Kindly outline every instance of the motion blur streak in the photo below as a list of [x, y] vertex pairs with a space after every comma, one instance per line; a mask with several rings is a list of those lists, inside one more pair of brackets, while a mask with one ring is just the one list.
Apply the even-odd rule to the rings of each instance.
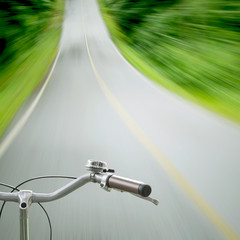
[[0, 147], [0, 159], [6, 151], [12, 142], [16, 137], [21, 130], [22, 129], [34, 110], [40, 99], [51, 77], [57, 63], [61, 51], [61, 47], [56, 57], [49, 73], [41, 89], [38, 93], [36, 97], [24, 114], [14, 127], [11, 130], [6, 137], [5, 137], [3, 142], [1, 142]]
[[240, 71], [239, 66], [240, 35], [239, 28], [239, 22], [240, 2], [232, 0], [197, 0], [193, 1], [185, 0], [139, 0], [135, 1], [123, 0], [99, 0], [100, 4], [113, 39], [120, 48], [125, 56], [139, 69], [157, 82], [182, 95], [201, 104], [240, 122], [240, 97], [239, 93], [240, 89], [239, 80]]
[[[99, 159], [107, 162], [109, 167], [115, 169], [117, 174], [149, 183], [152, 187], [152, 197], [158, 199], [160, 203], [157, 207], [150, 203], [127, 194], [114, 191], [108, 193], [92, 183], [63, 199], [46, 205], [53, 227], [53, 238], [59, 240], [73, 239], [100, 240], [223, 240], [227, 238], [213, 225], [200, 209], [175, 182], [178, 176], [171, 177], [158, 162], [165, 162], [159, 154], [159, 148], [175, 168], [226, 222], [240, 235], [240, 207], [239, 177], [240, 165], [240, 128], [182, 99], [160, 87], [151, 87], [150, 81], [142, 75], [136, 74], [120, 57], [112, 46], [110, 38], [101, 16], [96, 0], [67, 0], [61, 41], [62, 49], [52, 77], [35, 109], [22, 129], [1, 158], [0, 163], [0, 177], [2, 182], [14, 185], [28, 178], [41, 175], [66, 175], [77, 176], [85, 174], [86, 159]], [[8, 204], [5, 209], [0, 224], [0, 240], [19, 239], [18, 205]], [[30, 237], [35, 240], [49, 239], [49, 232], [45, 214], [33, 204], [30, 214]], [[65, 184], [61, 180], [43, 181], [29, 183], [25, 189], [31, 189], [35, 192], [51, 192]], [[105, 96], [110, 91], [114, 98], [114, 103], [126, 116], [133, 130], [128, 127], [111, 105]], [[99, 78], [103, 79], [106, 86], [105, 95], [96, 79], [96, 71]], [[81, 8], [85, 18], [85, 33], [82, 27], [82, 19]], [[140, 140], [148, 146], [143, 146], [136, 137], [136, 133], [143, 138]], [[94, 72], [88, 54], [95, 67]], [[165, 169], [172, 168], [167, 163]], [[85, 34], [87, 38], [87, 46], [85, 40]]]
[[99, 74], [96, 68], [91, 55], [86, 34], [84, 20], [84, 15], [82, 11], [83, 22], [82, 20], [83, 25], [85, 41], [88, 54], [91, 65], [97, 80], [101, 88], [109, 102], [113, 107], [118, 114], [131, 131], [141, 143], [149, 152], [157, 162], [161, 163], [160, 164], [171, 177], [180, 185], [182, 189], [190, 198], [201, 210], [224, 236], [228, 239], [235, 240], [239, 239], [238, 235], [235, 232], [209, 205], [194, 189], [191, 185], [177, 170], [163, 154], [150, 138], [147, 136], [119, 102], [109, 89]]

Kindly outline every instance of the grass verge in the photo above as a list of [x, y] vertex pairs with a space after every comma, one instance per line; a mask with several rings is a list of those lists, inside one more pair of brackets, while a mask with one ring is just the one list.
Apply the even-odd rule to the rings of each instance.
[[[101, 0], [99, 0], [102, 15], [114, 41], [123, 55], [130, 63], [144, 74], [154, 81], [182, 96], [226, 117], [240, 124], [240, 106], [239, 81], [237, 75], [238, 70], [233, 67], [236, 63], [239, 59], [236, 54], [237, 46], [233, 44], [230, 50], [228, 42], [205, 41], [204, 39], [193, 39], [190, 46], [178, 46], [179, 43], [171, 44], [172, 38], [165, 45], [164, 41], [160, 50], [154, 48], [158, 46], [153, 46], [154, 51], [161, 57], [163, 62], [166, 62], [166, 67], [157, 65], [151, 58], [147, 58], [146, 53], [143, 48], [135, 47], [128, 38], [121, 30], [115, 19], [104, 6]], [[222, 38], [224, 32], [219, 32], [218, 40]], [[141, 33], [143, 38], [146, 33], [143, 28]], [[229, 62], [229, 68], [228, 70], [224, 62]], [[237, 38], [234, 34], [232, 38]], [[231, 55], [231, 51], [236, 53]], [[146, 35], [146, 41], [149, 36]], [[235, 73], [231, 72], [233, 69]], [[234, 65], [230, 65], [232, 62]]]
[[58, 6], [55, 13], [51, 19], [47, 29], [39, 35], [37, 43], [33, 46], [24, 51], [20, 51], [13, 61], [10, 63], [0, 71], [0, 138], [2, 136], [15, 115], [24, 102], [31, 94], [38, 85], [45, 77], [57, 53], [61, 30], [61, 26], [63, 17], [64, 1], [57, 1]]

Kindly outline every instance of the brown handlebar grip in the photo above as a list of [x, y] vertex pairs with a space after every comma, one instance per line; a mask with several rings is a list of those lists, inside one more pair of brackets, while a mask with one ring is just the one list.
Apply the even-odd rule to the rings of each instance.
[[111, 188], [113, 188], [136, 194], [140, 195], [144, 197], [148, 197], [150, 195], [151, 191], [151, 187], [148, 185], [141, 182], [126, 178], [120, 177], [121, 176], [112, 175], [108, 180], [108, 186]]

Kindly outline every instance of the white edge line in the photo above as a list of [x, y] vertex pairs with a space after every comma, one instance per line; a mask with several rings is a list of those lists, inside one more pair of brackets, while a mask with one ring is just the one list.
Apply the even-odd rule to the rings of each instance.
[[22, 117], [20, 119], [15, 125], [5, 138], [3, 142], [0, 145], [0, 160], [4, 154], [7, 150], [8, 148], [19, 133], [24, 126], [34, 110], [38, 103], [49, 81], [55, 68], [57, 62], [62, 48], [61, 46], [54, 61], [50, 71], [45, 82], [34, 100], [30, 106], [26, 111]]
[[216, 112], [210, 108], [207, 107], [201, 104], [196, 101], [189, 99], [178, 93], [168, 88], [161, 84], [155, 83], [151, 78], [147, 76], [132, 65], [123, 55], [120, 51], [117, 46], [114, 42], [110, 36], [110, 43], [116, 52], [122, 59], [135, 73], [139, 75], [144, 82], [156, 91], [162, 93], [160, 94], [170, 95], [173, 100], [176, 101], [180, 101], [185, 103], [183, 104], [188, 106], [186, 107], [193, 109], [193, 108], [197, 109], [198, 113], [200, 111], [209, 117], [215, 121], [220, 121], [222, 125], [223, 124], [231, 124], [231, 126], [235, 127], [239, 127], [239, 125], [233, 120], [225, 116], [220, 113]]
[[125, 58], [117, 47], [116, 45], [110, 37], [110, 44], [111, 44], [113, 48], [116, 52], [127, 65], [145, 82], [151, 87], [155, 90], [162, 93], [162, 89], [163, 90], [166, 92], [170, 92], [171, 91], [167, 91], [162, 85], [158, 85], [155, 83], [148, 77], [138, 70]]

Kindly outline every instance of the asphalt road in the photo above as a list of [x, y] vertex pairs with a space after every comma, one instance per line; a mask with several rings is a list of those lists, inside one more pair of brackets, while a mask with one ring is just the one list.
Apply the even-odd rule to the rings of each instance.
[[[240, 192], [239, 188], [240, 164], [240, 127], [180, 98], [154, 84], [136, 71], [122, 58], [110, 40], [95, 0], [67, 0], [66, 11], [61, 42], [61, 52], [50, 81], [39, 103], [26, 123], [0, 160], [0, 181], [14, 185], [28, 178], [41, 175], [63, 175], [78, 176], [84, 174], [86, 159], [98, 159], [104, 161], [120, 175], [149, 183], [153, 190], [152, 196], [161, 202], [157, 206], [128, 194], [114, 191], [107, 193], [94, 184], [87, 185], [65, 198], [45, 205], [51, 218], [53, 227], [53, 239], [73, 239], [156, 240], [162, 239], [170, 240], [237, 239], [240, 234]], [[18, 239], [19, 233], [17, 204], [11, 203], [5, 208], [0, 224], [0, 240]], [[30, 211], [31, 239], [48, 239], [49, 232], [46, 217], [38, 206], [33, 205]], [[24, 186], [35, 191], [46, 192], [52, 191], [64, 184], [67, 180], [41, 180]], [[24, 116], [25, 108], [20, 112]]]

